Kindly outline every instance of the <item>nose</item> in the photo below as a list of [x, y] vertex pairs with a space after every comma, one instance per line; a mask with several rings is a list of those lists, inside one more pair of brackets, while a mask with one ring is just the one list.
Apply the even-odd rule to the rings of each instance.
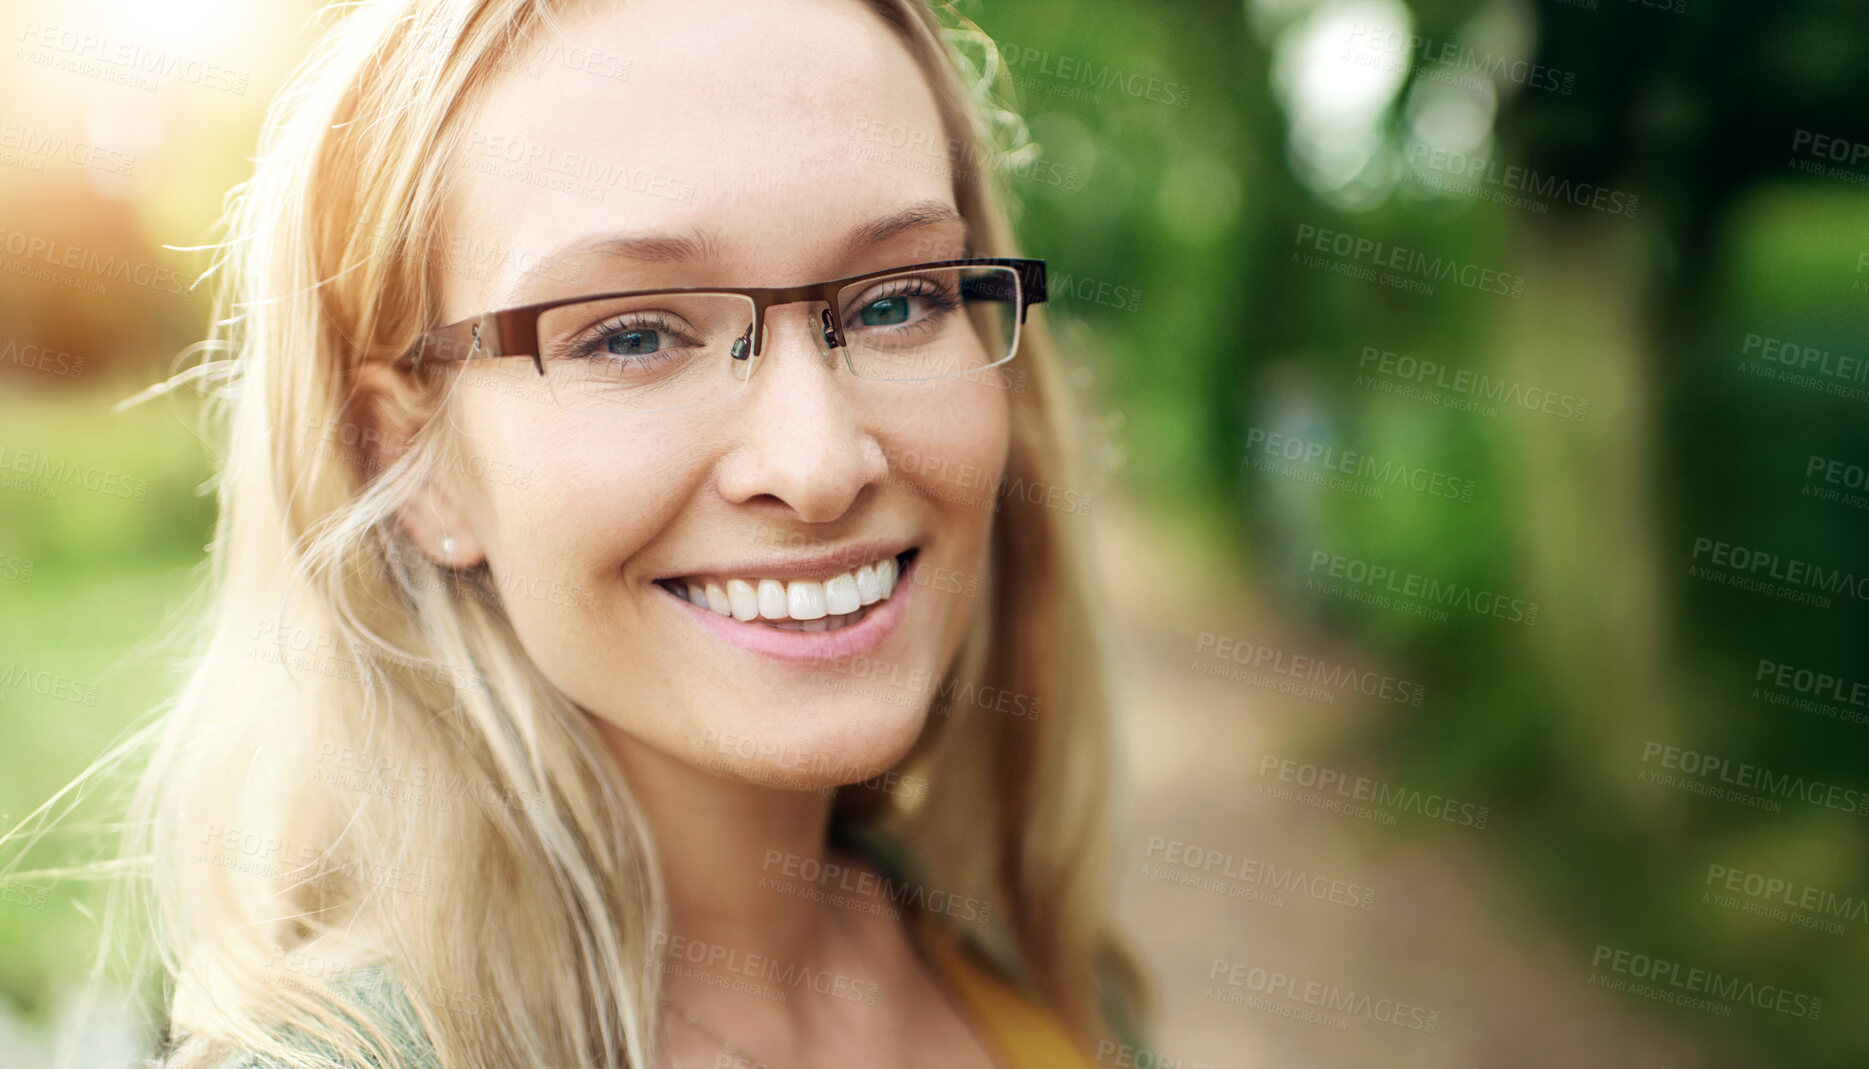
[[804, 523], [827, 523], [845, 515], [866, 487], [882, 482], [889, 470], [885, 452], [847, 388], [848, 375], [828, 344], [827, 317], [805, 305], [770, 309], [760, 355], [737, 403], [722, 413], [733, 446], [720, 465], [717, 484], [722, 497], [736, 504], [767, 500], [787, 507]]

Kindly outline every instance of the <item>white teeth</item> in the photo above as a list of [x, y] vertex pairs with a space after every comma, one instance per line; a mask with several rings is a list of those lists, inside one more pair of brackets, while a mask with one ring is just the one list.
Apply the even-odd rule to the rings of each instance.
[[860, 597], [855, 576], [847, 572], [827, 580], [823, 585], [826, 612], [839, 616], [856, 611], [863, 603]]
[[769, 619], [782, 619], [788, 616], [787, 594], [785, 585], [774, 580], [760, 580], [757, 589], [757, 597], [760, 616]]
[[831, 631], [853, 624], [865, 608], [891, 596], [900, 571], [896, 559], [891, 557], [839, 574], [823, 581], [797, 580], [788, 583], [770, 579], [750, 580], [738, 578], [700, 581], [670, 580], [664, 584], [693, 604], [720, 615], [730, 615], [741, 621], [767, 620], [792, 630]]
[[753, 585], [743, 579], [732, 579], [727, 582], [726, 593], [730, 604], [731, 614], [737, 619], [744, 622], [757, 618], [760, 614], [758, 597]]
[[816, 581], [791, 581], [787, 586], [787, 601], [791, 618], [802, 621], [818, 620], [827, 614], [824, 584]]
[[833, 632], [854, 625], [862, 620], [867, 613], [861, 610], [853, 613], [840, 615], [828, 615], [812, 620], [803, 621], [788, 619], [765, 621], [769, 626], [779, 629], [794, 631]]

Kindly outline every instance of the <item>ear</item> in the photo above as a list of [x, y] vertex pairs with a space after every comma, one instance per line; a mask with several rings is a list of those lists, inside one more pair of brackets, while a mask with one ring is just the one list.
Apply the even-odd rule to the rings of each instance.
[[[472, 568], [485, 560], [484, 540], [479, 536], [465, 497], [466, 489], [450, 469], [433, 467], [419, 475], [421, 486], [397, 513], [397, 522], [424, 553], [445, 568]], [[381, 362], [369, 361], [356, 370], [352, 417], [364, 426], [363, 440], [372, 443], [378, 463], [387, 468], [406, 452], [416, 427], [410, 408], [411, 389], [399, 374]]]

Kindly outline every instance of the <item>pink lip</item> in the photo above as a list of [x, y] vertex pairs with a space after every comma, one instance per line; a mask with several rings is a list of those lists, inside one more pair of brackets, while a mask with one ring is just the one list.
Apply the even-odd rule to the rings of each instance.
[[857, 623], [833, 632], [790, 631], [738, 620], [695, 605], [656, 584], [657, 589], [703, 626], [725, 639], [750, 651], [783, 660], [806, 663], [834, 660], [863, 654], [881, 645], [894, 633], [904, 616], [913, 592], [912, 577], [921, 560], [918, 553], [906, 571], [899, 576], [890, 597], [877, 604]]

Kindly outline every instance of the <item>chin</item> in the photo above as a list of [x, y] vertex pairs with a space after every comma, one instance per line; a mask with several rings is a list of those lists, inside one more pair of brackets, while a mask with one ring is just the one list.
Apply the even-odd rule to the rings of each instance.
[[772, 709], [790, 704], [772, 694], [740, 716], [714, 719], [700, 734], [701, 750], [692, 763], [714, 774], [785, 789], [826, 791], [842, 786], [879, 779], [909, 753], [927, 725], [932, 687], [919, 693], [894, 685], [840, 677], [818, 686], [835, 688], [812, 699], [801, 698], [782, 720], [775, 720]]

